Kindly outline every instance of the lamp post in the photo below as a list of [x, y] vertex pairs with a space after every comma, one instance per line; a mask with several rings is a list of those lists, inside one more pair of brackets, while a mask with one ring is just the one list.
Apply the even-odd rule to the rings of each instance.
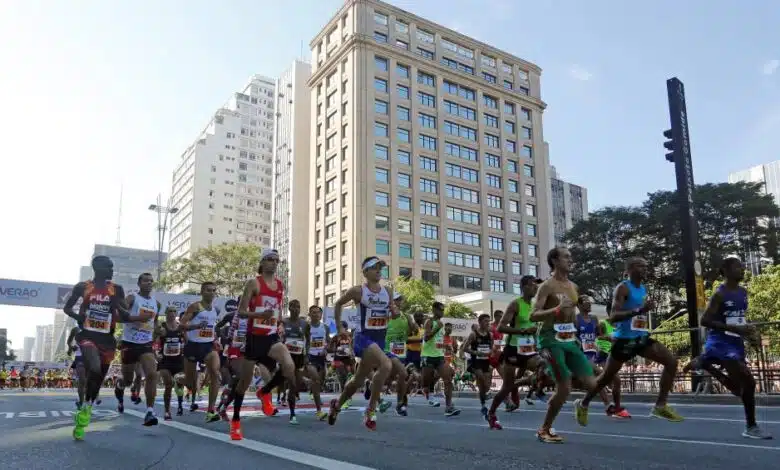
[[149, 210], [157, 213], [158, 225], [157, 223], [158, 237], [158, 245], [157, 254], [158, 258], [157, 267], [157, 276], [158, 282], [161, 277], [161, 271], [163, 250], [163, 246], [165, 237], [165, 233], [167, 229], [169, 215], [177, 213], [179, 209], [175, 207], [171, 207], [170, 205], [164, 206], [161, 201], [161, 195], [158, 194], [157, 203], [153, 204], [148, 207]]

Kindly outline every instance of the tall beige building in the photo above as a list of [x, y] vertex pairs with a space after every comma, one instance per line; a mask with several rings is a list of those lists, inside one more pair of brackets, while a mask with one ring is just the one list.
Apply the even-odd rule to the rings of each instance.
[[312, 57], [312, 173], [310, 246], [315, 254], [309, 268], [312, 284], [309, 300], [329, 306], [350, 286], [361, 282], [360, 261], [376, 253], [389, 263], [388, 277], [411, 276], [433, 282], [445, 296], [476, 291], [519, 292], [519, 278], [525, 274], [542, 275], [543, 258], [551, 242], [549, 163], [543, 148], [542, 115], [545, 105], [540, 98], [540, 67], [390, 5], [376, 0], [348, 0], [311, 43]]

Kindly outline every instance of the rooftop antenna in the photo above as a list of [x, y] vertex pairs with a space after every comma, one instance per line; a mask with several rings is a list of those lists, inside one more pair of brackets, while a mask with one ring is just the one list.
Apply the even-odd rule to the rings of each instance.
[[121, 243], [121, 221], [122, 213], [123, 191], [123, 184], [120, 187], [120, 193], [118, 213], [118, 217], [116, 231], [116, 236], [115, 245], [120, 247]]

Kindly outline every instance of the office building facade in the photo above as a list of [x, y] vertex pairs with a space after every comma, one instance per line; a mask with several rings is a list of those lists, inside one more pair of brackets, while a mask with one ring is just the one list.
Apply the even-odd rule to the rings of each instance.
[[587, 219], [588, 215], [588, 209], [587, 188], [567, 182], [560, 178], [557, 173], [554, 166], [550, 170], [551, 200], [554, 244], [558, 245], [562, 245], [565, 234], [580, 220]]

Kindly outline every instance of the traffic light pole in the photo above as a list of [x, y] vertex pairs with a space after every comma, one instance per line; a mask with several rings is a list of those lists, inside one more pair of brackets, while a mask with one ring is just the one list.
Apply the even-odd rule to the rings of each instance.
[[671, 139], [663, 145], [672, 152], [665, 157], [674, 163], [677, 183], [677, 190], [682, 241], [682, 265], [684, 273], [689, 327], [693, 329], [690, 331], [691, 358], [698, 356], [701, 350], [701, 341], [699, 327], [699, 310], [703, 309], [703, 285], [701, 275], [701, 266], [697, 258], [699, 252], [697, 223], [694, 212], [694, 185], [686, 104], [684, 86], [682, 82], [676, 78], [667, 79], [668, 100], [671, 124], [671, 130], [664, 132], [664, 136]]

